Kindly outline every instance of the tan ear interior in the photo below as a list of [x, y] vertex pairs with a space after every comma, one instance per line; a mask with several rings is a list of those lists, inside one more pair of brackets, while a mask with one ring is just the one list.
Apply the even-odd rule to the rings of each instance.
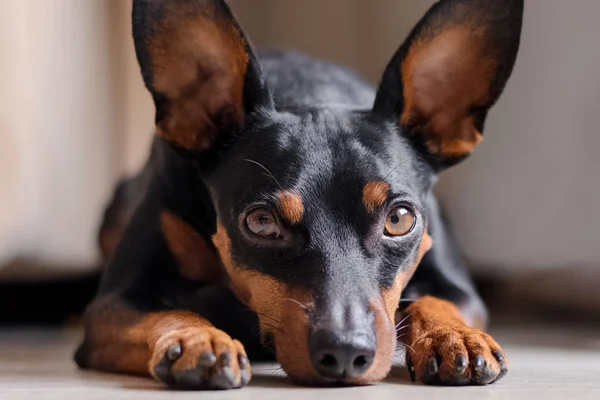
[[474, 107], [488, 105], [491, 99], [490, 90], [497, 68], [496, 58], [485, 53], [485, 30], [476, 27], [459, 25], [444, 30], [437, 34], [419, 38], [413, 43], [401, 65], [404, 91], [404, 110], [400, 120], [403, 124], [420, 128], [420, 132], [426, 135], [426, 144], [431, 152], [446, 157], [455, 157], [469, 154], [482, 139], [481, 133], [476, 129], [472, 113]]
[[179, 5], [169, 7], [165, 10], [166, 14], [148, 43], [148, 48], [152, 63], [153, 89], [167, 97], [167, 110], [163, 120], [157, 125], [157, 134], [181, 147], [192, 150], [204, 150], [210, 147], [215, 136], [222, 127], [221, 124], [232, 123], [240, 123], [243, 117], [243, 84], [249, 57], [245, 49], [245, 44], [236, 25], [233, 21], [218, 19], [199, 13], [197, 9]]

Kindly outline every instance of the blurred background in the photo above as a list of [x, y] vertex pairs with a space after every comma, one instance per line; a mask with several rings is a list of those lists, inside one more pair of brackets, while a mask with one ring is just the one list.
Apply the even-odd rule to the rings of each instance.
[[[153, 128], [153, 104], [145, 91], [134, 55], [130, 31], [130, 0], [0, 0], [0, 318], [0, 322], [60, 321], [80, 309], [94, 293], [100, 256], [96, 237], [101, 214], [118, 178], [136, 172], [147, 156]], [[600, 3], [596, 0], [531, 0], [527, 2], [521, 51], [514, 73], [500, 102], [490, 114], [484, 142], [469, 160], [443, 175], [438, 190], [463, 252], [485, 296], [498, 310], [530, 309], [540, 313], [585, 316], [600, 314], [600, 161], [599, 157], [600, 67]], [[352, 67], [376, 84], [388, 60], [433, 0], [230, 0], [232, 7], [258, 49], [293, 49]], [[33, 297], [38, 304], [26, 307], [24, 299]]]

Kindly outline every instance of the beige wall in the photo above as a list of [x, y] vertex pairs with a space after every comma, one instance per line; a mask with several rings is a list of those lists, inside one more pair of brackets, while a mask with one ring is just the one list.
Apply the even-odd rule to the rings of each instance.
[[112, 77], [111, 42], [105, 39], [110, 33], [109, 15], [102, 1], [81, 2], [76, 0], [3, 1], [0, 5], [0, 53], [2, 57], [0, 64], [0, 127], [0, 173], [2, 196], [0, 211], [0, 265], [18, 257], [79, 266], [92, 261], [95, 250], [89, 227], [97, 223], [98, 216], [89, 210], [99, 208], [112, 179], [113, 166], [111, 162], [112, 143], [107, 134], [115, 130], [116, 121], [109, 117], [114, 113], [116, 89]]

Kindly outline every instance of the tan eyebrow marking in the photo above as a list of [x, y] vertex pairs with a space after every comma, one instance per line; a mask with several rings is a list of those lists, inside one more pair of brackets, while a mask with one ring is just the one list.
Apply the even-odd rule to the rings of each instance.
[[304, 206], [301, 197], [298, 193], [292, 192], [279, 192], [277, 195], [279, 202], [279, 209], [282, 217], [292, 224], [296, 224], [300, 222], [303, 216], [304, 212]]
[[388, 192], [390, 188], [389, 184], [383, 181], [371, 181], [364, 186], [363, 193], [363, 203], [369, 213], [372, 213], [385, 202]]

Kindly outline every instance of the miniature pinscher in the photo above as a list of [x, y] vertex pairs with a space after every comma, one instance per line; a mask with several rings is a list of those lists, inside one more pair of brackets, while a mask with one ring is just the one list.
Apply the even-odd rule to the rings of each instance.
[[151, 376], [174, 389], [228, 389], [246, 386], [251, 378], [250, 361], [274, 356], [294, 382], [310, 385], [366, 385], [386, 378], [399, 345], [413, 379], [437, 385], [481, 385], [496, 382], [507, 373], [508, 360], [497, 342], [485, 332], [487, 315], [432, 191], [439, 173], [465, 159], [482, 140], [486, 116], [502, 93], [514, 67], [519, 48], [524, 7], [523, 0], [443, 0], [434, 4], [405, 40], [386, 67], [377, 90], [351, 70], [293, 52], [256, 52], [224, 0], [133, 0], [133, 38], [142, 76], [156, 106], [156, 132], [147, 164], [137, 176], [120, 184], [106, 213], [99, 240], [107, 262], [99, 292], [85, 313], [85, 338], [74, 358], [81, 368]]

